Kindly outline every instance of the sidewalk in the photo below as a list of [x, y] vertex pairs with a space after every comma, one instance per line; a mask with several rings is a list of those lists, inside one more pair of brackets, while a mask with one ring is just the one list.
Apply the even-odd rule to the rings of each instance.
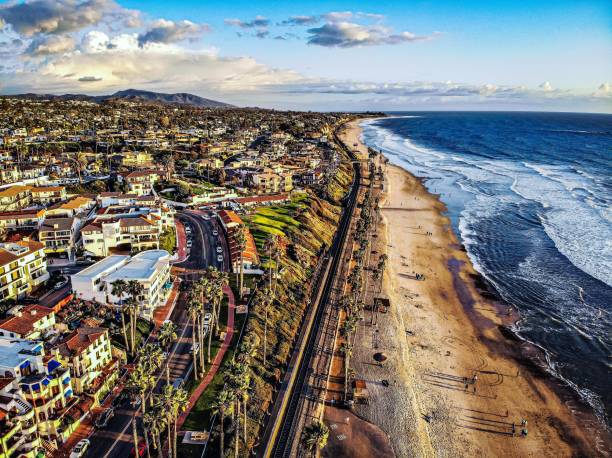
[[177, 246], [177, 260], [173, 261], [173, 263], [181, 263], [185, 261], [188, 257], [186, 243], [186, 235], [185, 228], [182, 222], [178, 218], [174, 218], [175, 226]]
[[161, 326], [165, 320], [169, 319], [172, 312], [177, 301], [179, 294], [180, 283], [177, 278], [173, 283], [171, 291], [167, 300], [164, 306], [158, 307], [154, 310], [153, 316], [153, 320], [155, 327], [153, 332], [156, 332]]
[[232, 340], [234, 329], [235, 299], [230, 287], [225, 287], [224, 291], [228, 297], [228, 320], [225, 338], [215, 357], [213, 362], [204, 378], [201, 381], [199, 385], [194, 391], [190, 397], [188, 406], [185, 412], [182, 413], [178, 419], [177, 428], [179, 431], [196, 402], [213, 379], [222, 363], [225, 354]]

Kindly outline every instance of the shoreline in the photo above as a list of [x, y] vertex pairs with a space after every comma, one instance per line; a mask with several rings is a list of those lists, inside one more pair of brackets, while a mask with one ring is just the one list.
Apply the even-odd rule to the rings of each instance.
[[[511, 327], [519, 318], [517, 311], [507, 315], [508, 307], [485, 278], [474, 269], [465, 249], [451, 227], [444, 204], [425, 188], [423, 181], [402, 168], [388, 164], [385, 172], [387, 186], [381, 209], [384, 225], [381, 241], [389, 256], [389, 267], [385, 276], [384, 291], [393, 304], [384, 324], [383, 343], [393, 354], [387, 367], [377, 372], [356, 361], [356, 371], [368, 378], [401, 377], [398, 389], [374, 390], [370, 406], [357, 408], [357, 413], [383, 429], [389, 435], [396, 456], [470, 454], [527, 456], [537, 453], [549, 456], [595, 455], [605, 453], [609, 446], [609, 433], [582, 399], [577, 406], [578, 394], [535, 361], [543, 361], [538, 347], [520, 338]], [[346, 144], [367, 150], [360, 137], [361, 131], [358, 120], [348, 124], [342, 135]], [[406, 410], [418, 410], [411, 415], [399, 414], [393, 410], [378, 411], [376, 404], [390, 396]], [[361, 329], [356, 360], [371, 354], [370, 329]], [[517, 437], [522, 418], [528, 421], [528, 437]], [[407, 269], [425, 275], [425, 281], [416, 281], [406, 274]], [[400, 442], [407, 439], [408, 444], [405, 448]], [[513, 422], [516, 436], [511, 435]], [[424, 414], [429, 421], [419, 418]]]

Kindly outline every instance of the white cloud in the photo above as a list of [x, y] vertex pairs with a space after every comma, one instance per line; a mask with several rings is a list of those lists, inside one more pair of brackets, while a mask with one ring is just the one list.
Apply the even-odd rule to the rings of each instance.
[[263, 16], [256, 16], [253, 20], [247, 21], [243, 21], [239, 19], [233, 18], [235, 19], [225, 19], [224, 21], [226, 25], [238, 27], [245, 29], [252, 28], [267, 28], [270, 24], [270, 20]]
[[51, 34], [63, 34], [80, 30], [85, 27], [97, 24], [107, 16], [112, 15], [115, 20], [125, 11], [132, 22], [136, 16], [135, 12], [122, 9], [112, 0], [88, 0], [84, 1], [68, 0], [26, 0], [25, 2], [15, 3], [10, 3], [0, 7], [0, 20], [9, 25], [17, 32], [27, 37], [42, 33]]
[[209, 26], [205, 24], [197, 24], [187, 20], [177, 21], [178, 22], [163, 19], [159, 19], [151, 24], [151, 26], [143, 33], [138, 36], [138, 43], [142, 46], [148, 43], [171, 43], [199, 37], [204, 33], [210, 30]]
[[26, 51], [26, 53], [35, 56], [39, 56], [55, 54], [67, 52], [73, 50], [75, 46], [75, 41], [71, 36], [63, 35], [41, 35], [34, 38], [31, 42]]
[[433, 38], [435, 34], [428, 36], [418, 36], [411, 32], [405, 32], [395, 33], [389, 28], [379, 24], [371, 25], [361, 25], [356, 23], [341, 21], [337, 22], [336, 21], [326, 23], [320, 27], [308, 29], [309, 36], [307, 42], [307, 44], [316, 45], [327, 47], [336, 47], [345, 48], [363, 46], [390, 44], [397, 44], [409, 42], [429, 40]]
[[540, 89], [545, 92], [550, 92], [554, 91], [554, 89], [551, 84], [550, 82], [546, 81], [539, 85], [539, 87]]
[[612, 98], [612, 86], [611, 84], [606, 82], [607, 83], [602, 83], [598, 88], [592, 95], [596, 98]]

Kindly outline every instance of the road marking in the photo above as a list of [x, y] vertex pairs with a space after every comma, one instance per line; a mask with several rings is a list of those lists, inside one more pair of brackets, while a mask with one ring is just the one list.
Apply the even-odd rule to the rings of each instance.
[[[112, 452], [115, 447], [117, 446], [118, 442], [122, 441], [122, 437], [131, 424], [131, 417], [125, 426], [113, 443], [110, 447], [107, 453], [103, 455], [103, 458], [108, 458]], [[174, 346], [170, 358], [171, 359], [173, 358], [176, 352], [177, 347], [181, 342], [178, 340], [182, 340], [190, 324], [189, 320], [187, 320], [179, 338], [174, 344]], [[162, 370], [161, 373], [156, 381], [156, 386], [165, 374], [165, 370]]]

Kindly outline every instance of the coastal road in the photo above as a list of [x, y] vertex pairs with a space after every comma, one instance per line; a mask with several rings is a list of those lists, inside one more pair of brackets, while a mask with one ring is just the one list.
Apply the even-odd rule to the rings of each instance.
[[[201, 213], [195, 211], [189, 212], [185, 211], [176, 215], [182, 223], [191, 226], [192, 247], [185, 262], [174, 264], [187, 272], [181, 272], [186, 286], [179, 296], [170, 318], [178, 327], [178, 338], [171, 351], [169, 357], [170, 377], [172, 381], [181, 378], [186, 379], [191, 363], [190, 349], [193, 330], [186, 311], [187, 298], [189, 282], [197, 280], [200, 274], [191, 274], [188, 270], [202, 270], [212, 265], [222, 270], [228, 255], [222, 234], [215, 221], [204, 219]], [[129, 456], [133, 446], [131, 420], [134, 414], [134, 410], [130, 405], [117, 408], [114, 416], [109, 422], [108, 426], [102, 430], [97, 430], [90, 436], [91, 447], [85, 456], [109, 458]], [[156, 392], [160, 391], [162, 386], [166, 383], [165, 368], [160, 371]], [[216, 247], [220, 244], [224, 249], [223, 255], [224, 262], [217, 261]], [[219, 236], [213, 236], [213, 230], [219, 230]], [[142, 431], [142, 425], [138, 417], [139, 431]], [[141, 433], [139, 439], [144, 440]]]

